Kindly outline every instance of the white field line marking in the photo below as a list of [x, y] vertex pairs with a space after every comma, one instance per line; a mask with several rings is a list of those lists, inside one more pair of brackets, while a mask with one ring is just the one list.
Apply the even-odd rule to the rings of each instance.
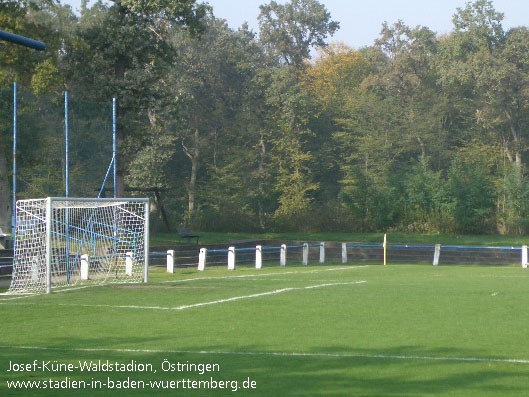
[[[335, 279], [329, 279], [325, 280], [319, 279], [307, 279], [301, 281], [308, 282], [341, 282], [341, 280]], [[269, 281], [275, 281], [290, 282], [294, 280], [282, 278], [270, 278], [266, 280]], [[259, 282], [263, 281], [262, 279], [254, 278], [248, 278], [244, 280], [247, 281], [259, 281]], [[204, 287], [202, 288], [206, 288], [208, 287]]]
[[529, 276], [525, 275], [473, 275], [472, 277], [491, 278], [529, 278]]
[[174, 307], [146, 306], [130, 305], [118, 305], [84, 304], [58, 304], [58, 306], [94, 307], [118, 309], [133, 309], [156, 310], [161, 310], [178, 311], [231, 302], [246, 299], [257, 298], [279, 294], [287, 292], [304, 290], [328, 287], [342, 285], [362, 284], [368, 281], [355, 281], [353, 282], [329, 283], [314, 285], [303, 287], [290, 287], [259, 293], [249, 295], [237, 296], [218, 300]]
[[437, 361], [497, 363], [529, 364], [529, 359], [515, 358], [473, 357], [424, 356], [416, 355], [392, 355], [376, 354], [354, 353], [315, 353], [293, 352], [255, 351], [248, 351], [244, 352], [230, 351], [182, 350], [144, 349], [123, 349], [101, 348], [71, 348], [28, 346], [16, 346], [0, 345], [0, 349], [14, 349], [42, 351], [89, 352], [87, 353], [96, 352], [157, 354], [181, 354], [243, 356], [262, 356], [293, 357], [332, 358], [362, 358], [386, 360], [414, 360]]
[[278, 275], [291, 274], [308, 274], [324, 272], [346, 270], [366, 268], [370, 265], [362, 265], [360, 266], [355, 266], [343, 267], [327, 269], [323, 269], [304, 271], [290, 271], [269, 273], [255, 274], [229, 276], [207, 277], [198, 277], [190, 278], [186, 279], [176, 280], [163, 281], [163, 283], [177, 283], [193, 281], [208, 280], [230, 279], [245, 278], [258, 277]]
[[[346, 270], [354, 270], [369, 267], [369, 265], [361, 265], [359, 266], [353, 266], [336, 268], [311, 270], [307, 271], [292, 271], [269, 273], [246, 275], [225, 276], [213, 277], [199, 277], [177, 280], [162, 281], [162, 283], [179, 283], [192, 281], [207, 280], [232, 279], [245, 278], [279, 275], [290, 274], [309, 274], [333, 271]], [[2, 299], [0, 297], [0, 305], [7, 301], [26, 298], [41, 296], [43, 294], [28, 294], [30, 295], [19, 296]], [[53, 290], [54, 293], [73, 291], [85, 288], [88, 288], [101, 285], [90, 285], [86, 286], [83, 286]], [[135, 283], [124, 283], [122, 284], [109, 284], [104, 286], [131, 284]], [[0, 296], [12, 296], [11, 294], [3, 293]]]
[[5, 298], [0, 299], [0, 304], [5, 301], [15, 300], [33, 297], [37, 296], [36, 294], [22, 295], [17, 295], [13, 296], [12, 294], [5, 293], [1, 295], [4, 296], [9, 296], [9, 298]]
[[[10, 296], [9, 298], [1, 299], [0, 297], [0, 304], [6, 304], [2, 302], [13, 300], [34, 297], [36, 297], [44, 295], [43, 293], [38, 293], [22, 295], [14, 295], [7, 292], [5, 293], [0, 294], [0, 296]], [[53, 294], [60, 293], [77, 290], [82, 289], [89, 288], [97, 286], [102, 286], [102, 284], [98, 285], [95, 284], [91, 285], [66, 288], [56, 289], [53, 290]], [[131, 283], [126, 283], [129, 284]], [[118, 284], [113, 284], [116, 285]], [[124, 284], [119, 284], [122, 285]]]

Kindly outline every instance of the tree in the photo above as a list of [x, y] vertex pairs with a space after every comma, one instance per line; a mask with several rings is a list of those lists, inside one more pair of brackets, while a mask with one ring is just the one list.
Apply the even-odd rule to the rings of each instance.
[[260, 39], [269, 52], [277, 57], [287, 65], [293, 65], [297, 68], [301, 68], [305, 60], [310, 59], [310, 49], [314, 46], [326, 46], [325, 40], [329, 35], [333, 35], [339, 28], [339, 23], [332, 20], [325, 7], [316, 0], [292, 0], [284, 5], [272, 1], [268, 4], [260, 6], [260, 13], [258, 18], [260, 27]]
[[454, 224], [454, 231], [460, 233], [471, 233], [480, 234], [494, 229], [495, 190], [492, 171], [495, 160], [494, 153], [489, 146], [473, 141], [462, 147], [454, 157], [447, 175], [447, 192], [450, 198], [449, 208]]
[[120, 155], [118, 159], [118, 196], [124, 195], [124, 178], [128, 164], [125, 159], [130, 159], [142, 145], [141, 129], [153, 119], [148, 117], [146, 109], [155, 109], [151, 102], [158, 96], [152, 91], [156, 86], [166, 65], [174, 60], [175, 54], [167, 41], [168, 33], [171, 29], [186, 28], [194, 34], [200, 31], [203, 18], [208, 10], [206, 6], [196, 4], [194, 0], [155, 0], [146, 2], [142, 0], [115, 0], [111, 8], [97, 2], [91, 9], [83, 8], [75, 40], [67, 47], [64, 64], [70, 88], [81, 89], [94, 100], [102, 101], [114, 97], [118, 97], [118, 112], [120, 116], [118, 127], [118, 136], [120, 143]]
[[341, 208], [337, 198], [341, 189], [340, 180], [342, 172], [340, 168], [343, 148], [341, 141], [337, 141], [333, 135], [342, 129], [341, 120], [348, 117], [347, 105], [364, 79], [375, 70], [373, 64], [367, 60], [363, 53], [352, 49], [342, 44], [333, 44], [326, 47], [320, 48], [318, 57], [306, 67], [300, 78], [301, 91], [307, 98], [307, 107], [308, 113], [307, 124], [308, 130], [315, 132], [310, 136], [309, 145], [306, 149], [314, 156], [310, 166], [314, 181], [319, 187], [313, 194], [315, 204], [321, 208]]
[[491, 50], [503, 41], [504, 32], [501, 23], [503, 19], [503, 14], [496, 11], [491, 0], [479, 0], [472, 2], [468, 2], [464, 8], [457, 8], [456, 12], [453, 17], [454, 32], [456, 36], [458, 35], [462, 36], [464, 44], [470, 50], [476, 49], [484, 46]]
[[[152, 133], [150, 146], [161, 139], [173, 139], [175, 152], [167, 160], [173, 163], [166, 183], [168, 187], [179, 193], [185, 222], [197, 227], [205, 223], [220, 224], [214, 220], [222, 218], [224, 223], [229, 219], [243, 219], [242, 212], [247, 218], [255, 215], [253, 202], [258, 195], [251, 192], [254, 187], [252, 170], [257, 169], [259, 121], [254, 110], [258, 101], [251, 96], [258, 95], [253, 80], [261, 66], [262, 54], [253, 34], [244, 27], [236, 31], [231, 31], [223, 20], [208, 17], [204, 22], [204, 29], [199, 39], [183, 30], [172, 30], [169, 41], [177, 56], [172, 64], [168, 65], [155, 87], [159, 101], [153, 102], [149, 115]], [[234, 186], [241, 186], [241, 194], [234, 194]]]
[[421, 163], [426, 164], [428, 157], [433, 155], [443, 145], [439, 145], [439, 140], [443, 138], [441, 117], [438, 107], [440, 97], [437, 85], [437, 78], [433, 64], [437, 51], [437, 40], [434, 32], [425, 27], [410, 28], [399, 21], [391, 26], [384, 22], [380, 38], [376, 40], [375, 47], [386, 55], [387, 60], [376, 75], [366, 81], [369, 88], [383, 97], [398, 98], [398, 102], [401, 106], [399, 110], [402, 115], [403, 132], [402, 138], [406, 140], [411, 150], [418, 147]]
[[312, 103], [314, 107], [313, 112], [318, 117], [324, 115], [331, 118], [340, 117], [343, 112], [344, 105], [347, 99], [369, 74], [374, 71], [374, 66], [364, 57], [360, 51], [356, 51], [349, 47], [343, 44], [333, 44], [326, 47], [320, 47], [318, 57], [305, 70], [301, 77], [300, 82], [302, 87], [308, 94], [313, 101]]

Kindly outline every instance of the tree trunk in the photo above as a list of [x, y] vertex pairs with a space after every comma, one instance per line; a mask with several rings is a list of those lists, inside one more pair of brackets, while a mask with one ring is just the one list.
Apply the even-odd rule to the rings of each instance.
[[522, 179], [522, 155], [520, 151], [520, 150], [517, 149], [515, 156], [515, 164], [518, 181]]
[[183, 141], [182, 144], [185, 155], [191, 160], [191, 170], [188, 189], [188, 217], [192, 216], [195, 210], [196, 206], [196, 184], [199, 165], [200, 147], [200, 133], [198, 127], [195, 127], [193, 138], [193, 146], [192, 153], [185, 145]]
[[263, 134], [261, 134], [259, 143], [260, 147], [260, 154], [258, 170], [259, 179], [258, 190], [259, 195], [258, 204], [258, 211], [259, 223], [261, 230], [265, 231], [265, 216], [262, 201], [263, 196], [264, 198], [264, 168], [266, 152], [266, 147]]
[[157, 191], [154, 192], [155, 196], [155, 201], [157, 206], [157, 210], [160, 212], [162, 220], [166, 228], [167, 232], [171, 232], [171, 228], [167, 214], [163, 205], [162, 199], [161, 196], [161, 192]]
[[417, 137], [417, 140], [419, 144], [419, 146], [421, 150], [421, 158], [420, 156], [421, 164], [422, 168], [425, 169], [427, 164], [426, 161], [427, 159], [425, 145], [423, 141], [420, 137]]
[[510, 130], [513, 140], [515, 157], [514, 159], [514, 163], [517, 175], [518, 180], [521, 180], [522, 176], [522, 161], [523, 163], [522, 154], [522, 146], [521, 138], [522, 134], [516, 123], [516, 119], [514, 119], [509, 112], [505, 112], [506, 116], [509, 122], [509, 126]]
[[118, 167], [117, 174], [116, 182], [117, 188], [116, 193], [117, 197], [123, 198], [126, 197], [125, 192], [125, 184], [124, 180], [125, 180], [124, 170]]

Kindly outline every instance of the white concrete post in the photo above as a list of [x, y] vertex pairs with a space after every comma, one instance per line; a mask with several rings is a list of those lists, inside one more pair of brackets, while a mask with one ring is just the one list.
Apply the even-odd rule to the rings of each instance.
[[528, 266], [528, 247], [527, 245], [523, 245], [522, 248], [522, 268], [527, 268]]
[[323, 242], [320, 243], [320, 248], [319, 263], [325, 263], [325, 243]]
[[287, 248], [286, 244], [282, 244], [281, 246], [280, 253], [280, 266], [285, 267], [286, 265], [286, 260]]
[[81, 261], [80, 268], [80, 272], [81, 280], [88, 280], [89, 276], [89, 263], [88, 256], [87, 254], [83, 254], [80, 259]]
[[439, 262], [440, 253], [441, 245], [439, 244], [435, 244], [434, 257], [433, 262], [433, 266], [438, 266]]
[[303, 245], [302, 258], [302, 264], [305, 266], [309, 265], [308, 264], [309, 252], [309, 248], [308, 243], [304, 243]]
[[170, 273], [174, 273], [174, 250], [168, 250], [167, 253], [167, 272]]
[[201, 248], [199, 252], [199, 256], [198, 271], [205, 271], [207, 253], [207, 249], [205, 248]]
[[132, 252], [128, 252], [126, 253], [125, 264], [125, 271], [126, 275], [131, 276], [132, 276], [133, 266], [133, 254]]
[[347, 245], [346, 243], [342, 243], [342, 263], [347, 263]]
[[234, 248], [233, 246], [228, 248], [228, 270], [235, 270], [235, 246]]
[[255, 268], [257, 269], [261, 269], [262, 267], [262, 247], [261, 245], [257, 245], [256, 248]]

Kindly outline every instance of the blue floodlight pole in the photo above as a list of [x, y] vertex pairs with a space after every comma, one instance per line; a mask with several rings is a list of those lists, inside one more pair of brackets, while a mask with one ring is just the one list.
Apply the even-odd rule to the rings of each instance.
[[113, 180], [114, 198], [118, 197], [117, 196], [117, 144], [117, 140], [116, 133], [117, 127], [116, 102], [116, 98], [113, 98], [113, 117], [112, 121], [113, 141]]
[[[68, 198], [69, 196], [69, 114], [68, 93], [69, 92], [65, 91], [64, 96], [65, 128], [65, 197]], [[70, 279], [69, 254], [69, 210], [70, 209], [66, 208], [66, 258], [67, 280], [68, 284]]]
[[3, 31], [0, 30], [0, 41], [6, 41], [14, 43], [20, 45], [28, 47], [41, 51], [46, 49], [46, 45], [44, 43], [24, 37]]
[[[113, 136], [113, 155], [112, 159], [113, 163], [113, 186], [114, 198], [118, 197], [117, 196], [117, 157], [116, 159], [117, 151], [117, 141], [116, 132], [117, 128], [116, 117], [117, 119], [116, 110], [116, 98], [114, 97], [112, 102], [113, 108], [112, 128]], [[117, 233], [116, 226], [114, 228], [114, 253], [117, 253]], [[115, 222], [117, 222], [116, 215], [115, 216]]]
[[16, 192], [17, 188], [16, 183], [16, 160], [17, 138], [17, 84], [18, 83], [14, 82], [13, 87], [13, 160], [13, 181], [12, 216], [12, 225], [11, 223], [12, 231], [12, 238], [14, 244], [16, 237]]
[[69, 113], [68, 104], [68, 93], [66, 90], [64, 94], [65, 127], [65, 197], [69, 198], [69, 141], [69, 128], [68, 111]]

